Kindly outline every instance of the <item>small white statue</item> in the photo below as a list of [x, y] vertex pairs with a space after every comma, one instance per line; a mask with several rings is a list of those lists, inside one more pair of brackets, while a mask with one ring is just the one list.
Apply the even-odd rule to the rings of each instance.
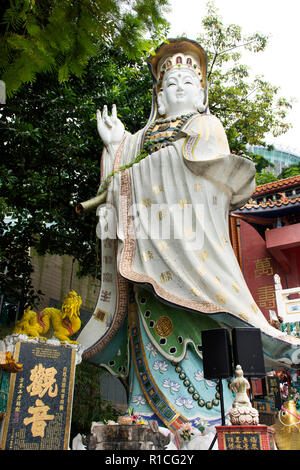
[[78, 433], [73, 439], [72, 442], [72, 450], [86, 450], [86, 445], [83, 444], [83, 437], [82, 435]]
[[243, 372], [241, 366], [237, 364], [235, 371], [235, 377], [236, 377], [230, 386], [231, 391], [235, 393], [235, 397], [234, 402], [230, 411], [229, 412], [230, 420], [232, 425], [259, 425], [259, 416], [258, 412], [252, 405], [246, 391], [250, 389], [250, 385], [247, 379], [243, 376]]

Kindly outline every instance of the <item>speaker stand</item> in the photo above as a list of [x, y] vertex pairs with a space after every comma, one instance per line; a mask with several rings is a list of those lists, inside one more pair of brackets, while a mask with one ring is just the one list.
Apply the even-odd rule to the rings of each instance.
[[[221, 416], [222, 422], [222, 426], [225, 426], [225, 413], [224, 406], [223, 387], [222, 380], [223, 379], [219, 378], [218, 381], [220, 397]], [[208, 450], [212, 450], [213, 447], [217, 438], [217, 433], [216, 433], [212, 441]]]

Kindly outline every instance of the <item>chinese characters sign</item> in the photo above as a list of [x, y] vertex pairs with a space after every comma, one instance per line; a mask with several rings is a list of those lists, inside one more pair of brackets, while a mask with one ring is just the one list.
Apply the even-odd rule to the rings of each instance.
[[277, 274], [288, 284], [293, 285], [294, 281], [292, 271], [288, 276], [280, 264], [270, 253], [266, 247], [266, 243], [263, 237], [259, 234], [255, 228], [246, 222], [241, 220], [240, 226], [241, 244], [243, 263], [243, 273], [247, 284], [258, 308], [259, 308], [268, 320], [270, 317], [270, 310], [276, 313], [278, 308], [275, 294], [274, 275]]
[[236, 433], [224, 433], [225, 445], [226, 450], [261, 450], [261, 442], [259, 433], [242, 433], [244, 434]]
[[17, 343], [15, 354], [18, 361], [23, 364], [23, 371], [16, 374], [12, 374], [11, 379], [6, 417], [1, 445], [2, 449], [11, 450], [59, 450], [68, 449], [75, 367], [75, 350], [71, 348], [30, 343]]
[[275, 410], [272, 406], [271, 407], [272, 403], [270, 400], [260, 399], [254, 399], [253, 402], [253, 406], [258, 410], [259, 414], [259, 420], [260, 424], [264, 424], [268, 426], [273, 426], [275, 422], [275, 418], [276, 414]]
[[245, 426], [239, 425], [233, 425], [229, 426], [216, 426], [218, 441], [218, 446], [219, 450], [247, 450], [245, 451], [254, 450], [274, 450], [274, 429], [265, 425], [249, 425]]

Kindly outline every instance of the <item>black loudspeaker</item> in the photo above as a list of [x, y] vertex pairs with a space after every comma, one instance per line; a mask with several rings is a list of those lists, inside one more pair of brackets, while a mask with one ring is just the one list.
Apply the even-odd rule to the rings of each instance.
[[250, 328], [234, 328], [232, 331], [232, 341], [234, 361], [235, 366], [239, 365], [241, 366], [245, 377], [263, 377], [266, 375], [264, 361], [260, 329], [248, 327]]
[[227, 330], [223, 328], [207, 330], [202, 331], [202, 343], [203, 365], [203, 372], [206, 379], [228, 378], [233, 376], [231, 351], [229, 334]]

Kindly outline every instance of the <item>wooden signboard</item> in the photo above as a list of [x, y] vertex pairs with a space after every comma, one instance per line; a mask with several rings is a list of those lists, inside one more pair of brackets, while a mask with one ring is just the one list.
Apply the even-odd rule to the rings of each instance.
[[1, 449], [6, 450], [68, 450], [74, 384], [76, 351], [71, 347], [57, 346], [22, 342], [17, 344], [14, 355], [17, 361], [23, 364], [23, 370], [17, 374], [12, 374], [2, 437]]

